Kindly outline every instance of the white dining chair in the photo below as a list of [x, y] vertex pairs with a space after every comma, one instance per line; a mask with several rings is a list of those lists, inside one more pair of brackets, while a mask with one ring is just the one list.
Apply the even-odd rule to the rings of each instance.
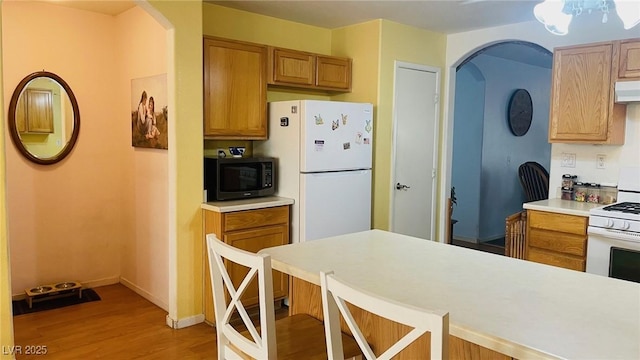
[[[378, 296], [347, 283], [337, 277], [331, 272], [320, 272], [325, 330], [329, 359], [342, 359], [342, 344], [340, 336], [340, 316], [341, 314], [367, 360], [378, 359], [390, 359], [395, 356], [414, 341], [427, 332], [431, 332], [430, 359], [448, 359], [449, 318], [448, 312], [440, 311], [428, 311]], [[377, 357], [368, 343], [346, 304], [354, 305], [364, 310], [396, 322], [414, 328]]]
[[[327, 350], [324, 335], [324, 326], [322, 322], [306, 314], [299, 314], [275, 320], [272, 272], [270, 256], [262, 254], [257, 254], [233, 247], [221, 241], [213, 234], [208, 234], [206, 238], [209, 261], [209, 272], [212, 283], [218, 354], [218, 359], [236, 359], [240, 358], [267, 359], [327, 359]], [[259, 295], [259, 327], [255, 326], [241, 300], [242, 295], [254, 278], [257, 278]], [[228, 261], [248, 268], [248, 273], [239, 285], [233, 283], [225, 265]], [[349, 358], [361, 355], [360, 349], [354, 339], [343, 333], [341, 339], [346, 343], [344, 355]], [[232, 326], [232, 319], [236, 310], [242, 321], [240, 325]], [[245, 330], [238, 326], [244, 326]]]

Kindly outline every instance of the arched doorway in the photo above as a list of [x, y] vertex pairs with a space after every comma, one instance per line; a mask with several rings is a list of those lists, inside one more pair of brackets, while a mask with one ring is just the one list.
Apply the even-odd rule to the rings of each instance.
[[[527, 161], [536, 161], [549, 170], [551, 147], [547, 140], [552, 58], [551, 52], [533, 43], [518, 41], [511, 41], [493, 44], [476, 51], [461, 62], [456, 69], [453, 132], [453, 150], [451, 164], [451, 186], [455, 188], [457, 204], [452, 217], [457, 221], [453, 231], [453, 239], [476, 243], [504, 243], [505, 217], [522, 209], [524, 197], [517, 175], [518, 166]], [[518, 137], [510, 130], [507, 116], [509, 100], [516, 89], [525, 89], [531, 95], [533, 106], [533, 115], [530, 129], [524, 134]]]

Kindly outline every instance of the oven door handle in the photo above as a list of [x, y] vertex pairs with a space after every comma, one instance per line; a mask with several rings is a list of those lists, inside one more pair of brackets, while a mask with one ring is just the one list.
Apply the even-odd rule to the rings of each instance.
[[610, 229], [606, 229], [598, 227], [588, 226], [588, 235], [597, 235], [618, 240], [628, 241], [632, 242], [636, 242], [640, 246], [640, 233]]

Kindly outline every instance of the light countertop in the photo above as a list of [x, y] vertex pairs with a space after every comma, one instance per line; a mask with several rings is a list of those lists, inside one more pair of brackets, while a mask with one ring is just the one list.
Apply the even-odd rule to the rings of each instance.
[[524, 203], [522, 208], [527, 209], [542, 211], [559, 213], [564, 214], [588, 217], [590, 210], [596, 207], [604, 206], [603, 204], [583, 202], [574, 201], [555, 198], [556, 199], [550, 199]]
[[208, 202], [202, 203], [201, 208], [206, 210], [224, 213], [227, 212], [250, 210], [288, 205], [292, 205], [295, 201], [292, 199], [283, 197], [272, 196], [268, 197], [263, 197], [247, 199], [223, 201]]
[[319, 285], [319, 272], [333, 270], [337, 276], [381, 296], [422, 308], [446, 310], [450, 315], [450, 334], [504, 354], [521, 359], [544, 358], [588, 359], [640, 359], [640, 284], [511, 258], [378, 230], [372, 230], [358, 233], [264, 249], [259, 252], [271, 255], [273, 268], [315, 284]]

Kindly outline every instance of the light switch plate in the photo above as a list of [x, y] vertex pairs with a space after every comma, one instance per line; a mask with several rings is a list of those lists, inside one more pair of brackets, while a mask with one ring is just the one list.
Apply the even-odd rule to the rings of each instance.
[[576, 162], [576, 154], [574, 153], [562, 153], [561, 156], [561, 167], [564, 167], [575, 168]]
[[602, 154], [597, 154], [596, 157], [596, 168], [599, 169], [605, 169], [606, 167], [606, 155]]

